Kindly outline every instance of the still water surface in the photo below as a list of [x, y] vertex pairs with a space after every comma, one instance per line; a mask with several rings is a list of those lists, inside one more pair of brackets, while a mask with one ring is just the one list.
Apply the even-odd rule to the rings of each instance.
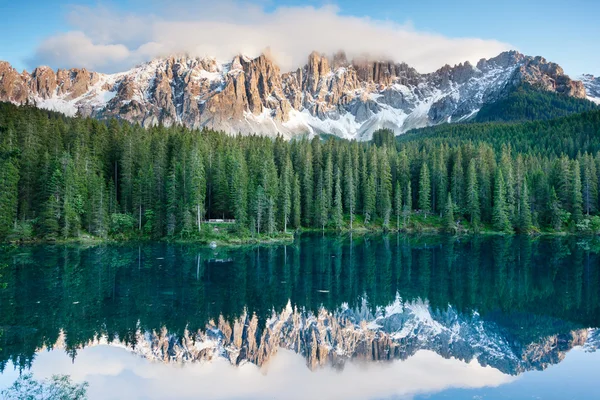
[[194, 245], [134, 244], [90, 247], [74, 246], [35, 246], [4, 250], [0, 258], [5, 289], [0, 289], [0, 389], [11, 384], [20, 372], [31, 370], [38, 379], [60, 372], [90, 383], [89, 392], [91, 399], [234, 398], [371, 398], [484, 399], [525, 398], [559, 399], [600, 398], [598, 375], [600, 364], [600, 282], [600, 242], [589, 238], [476, 237], [472, 238], [388, 235], [328, 237], [304, 235], [290, 245], [210, 249]]

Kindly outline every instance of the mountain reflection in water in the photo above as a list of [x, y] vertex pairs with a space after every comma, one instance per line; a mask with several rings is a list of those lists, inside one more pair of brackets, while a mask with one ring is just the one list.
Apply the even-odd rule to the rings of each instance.
[[264, 367], [281, 348], [303, 356], [309, 371], [325, 365], [348, 369], [350, 360], [381, 361], [415, 357], [424, 351], [482, 367], [489, 366], [505, 375], [517, 375], [530, 370], [542, 370], [563, 360], [567, 352], [577, 345], [594, 352], [600, 340], [600, 268], [599, 243], [593, 239], [563, 238], [494, 237], [490, 238], [417, 237], [394, 235], [327, 237], [303, 235], [292, 245], [214, 249], [190, 245], [147, 244], [86, 247], [78, 246], [31, 246], [3, 252], [1, 263], [7, 288], [0, 291], [0, 370], [11, 364], [21, 371], [30, 368], [40, 349], [64, 349], [77, 365], [77, 353], [86, 347], [109, 343], [123, 347], [148, 359], [167, 362], [224, 361], [234, 365], [249, 363]]

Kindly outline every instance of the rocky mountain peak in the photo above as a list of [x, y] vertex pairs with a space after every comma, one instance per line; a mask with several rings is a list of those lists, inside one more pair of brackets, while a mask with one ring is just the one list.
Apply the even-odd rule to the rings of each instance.
[[[450, 121], [460, 121], [473, 116], [482, 105], [495, 100], [512, 87], [526, 83], [541, 89], [579, 98], [588, 96], [584, 83], [570, 79], [559, 66], [540, 57], [529, 57], [515, 51], [509, 51], [487, 60], [480, 60], [475, 67], [467, 61], [454, 66], [447, 65], [432, 73], [422, 75], [406, 64], [360, 57], [349, 61], [344, 51], [329, 55], [315, 52], [308, 55], [306, 64], [294, 71], [283, 73], [272, 58], [264, 54], [252, 59], [239, 54], [229, 62], [220, 62], [213, 58], [203, 58], [179, 55], [156, 59], [122, 73], [106, 75], [84, 69], [54, 70], [47, 67], [38, 67], [31, 73], [19, 73], [6, 62], [0, 62], [0, 100], [21, 104], [27, 103], [73, 115], [90, 116], [100, 118], [117, 117], [147, 126], [181, 124], [194, 128], [206, 127], [233, 133], [243, 132], [290, 137], [297, 134], [334, 134], [345, 138], [368, 139], [373, 131], [380, 128], [392, 128], [399, 134], [409, 129]], [[597, 80], [586, 77], [589, 92]]]

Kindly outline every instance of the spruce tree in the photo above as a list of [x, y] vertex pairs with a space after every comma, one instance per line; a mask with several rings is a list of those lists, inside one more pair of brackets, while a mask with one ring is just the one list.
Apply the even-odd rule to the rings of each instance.
[[4, 239], [11, 231], [17, 217], [18, 195], [18, 191], [19, 173], [16, 160], [12, 155], [10, 150], [5, 151], [6, 158], [2, 160], [2, 152], [0, 149], [0, 240]]
[[294, 173], [293, 180], [293, 184], [292, 207], [292, 224], [296, 230], [301, 227], [301, 208], [302, 210], [300, 187], [300, 182], [297, 175]]
[[394, 196], [394, 208], [396, 219], [396, 228], [399, 232], [400, 228], [400, 220], [402, 213], [402, 192], [400, 184], [400, 182], [397, 182], [395, 191]]
[[[190, 190], [191, 194], [190, 203], [191, 212], [195, 215], [195, 220], [198, 232], [200, 233], [201, 229], [201, 222], [204, 216], [205, 211], [206, 183], [204, 165], [199, 149], [196, 149], [192, 152], [190, 170], [191, 180]], [[243, 182], [241, 175], [241, 166], [236, 164], [232, 173], [234, 183], [238, 188], [242, 186]]]
[[341, 173], [339, 167], [335, 174], [335, 193], [333, 215], [333, 221], [335, 226], [337, 230], [341, 230], [343, 226], [343, 207], [342, 198]]
[[583, 217], [583, 213], [582, 208], [583, 204], [582, 191], [582, 186], [581, 177], [580, 164], [576, 159], [572, 165], [572, 174], [573, 180], [571, 188], [572, 192], [571, 199], [572, 217], [575, 222], [580, 222]]
[[498, 169], [495, 180], [494, 191], [492, 221], [494, 230], [501, 232], [510, 232], [511, 228], [507, 212], [507, 206], [505, 196], [506, 192], [504, 179], [501, 169]]
[[425, 218], [431, 210], [431, 188], [429, 170], [426, 162], [424, 162], [421, 169], [419, 183], [419, 197], [418, 201], [419, 209], [424, 213]]
[[521, 190], [519, 210], [520, 213], [519, 218], [519, 228], [520, 232], [525, 233], [529, 232], [532, 228], [531, 204], [529, 198], [529, 192], [527, 183], [524, 180], [523, 185]]
[[344, 178], [344, 182], [345, 204], [349, 215], [350, 229], [351, 231], [353, 228], [354, 216], [355, 212], [356, 202], [356, 195], [354, 175], [354, 171], [352, 167], [351, 157], [349, 153], [347, 158], [346, 167], [346, 173]]
[[411, 183], [409, 179], [406, 186], [406, 197], [404, 205], [404, 219], [403, 226], [404, 224], [404, 229], [407, 229], [410, 222], [410, 217], [412, 210], [412, 194]]
[[466, 211], [469, 216], [471, 224], [476, 227], [479, 223], [480, 219], [480, 213], [479, 190], [475, 165], [475, 160], [471, 158], [467, 172], [466, 206]]
[[384, 154], [380, 158], [380, 191], [379, 196], [380, 210], [380, 214], [383, 219], [383, 227], [388, 229], [392, 210], [392, 199], [393, 191], [391, 170], [388, 157], [384, 150]]
[[364, 218], [365, 224], [369, 224], [374, 216], [376, 203], [376, 183], [374, 173], [369, 173], [364, 191]]
[[455, 233], [456, 229], [456, 226], [454, 214], [454, 208], [455, 206], [452, 199], [452, 194], [448, 192], [447, 198], [447, 202], [443, 214], [443, 226], [445, 231], [449, 233]]
[[562, 208], [560, 201], [557, 194], [556, 190], [552, 187], [550, 192], [548, 208], [549, 214], [549, 218], [551, 227], [556, 230], [560, 230], [562, 228], [564, 211]]
[[292, 187], [293, 183], [292, 181], [293, 173], [291, 161], [289, 155], [284, 162], [280, 177], [280, 191], [279, 189], [280, 197], [279, 202], [281, 211], [282, 219], [282, 224], [284, 233], [287, 233], [287, 228], [290, 218], [292, 207], [292, 193], [293, 189]]

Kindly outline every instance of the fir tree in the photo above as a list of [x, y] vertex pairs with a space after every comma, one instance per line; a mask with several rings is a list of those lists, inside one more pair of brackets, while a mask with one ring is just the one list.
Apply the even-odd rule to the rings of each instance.
[[407, 229], [410, 222], [410, 217], [412, 210], [412, 192], [410, 179], [407, 183], [406, 188], [406, 199], [404, 205], [404, 219], [403, 226], [404, 224], [404, 229]]
[[529, 199], [529, 194], [527, 182], [523, 182], [523, 186], [521, 190], [519, 210], [519, 228], [520, 232], [527, 233], [532, 229], [532, 225], [531, 206]]
[[583, 217], [582, 204], [583, 206], [582, 191], [582, 187], [580, 166], [579, 162], [575, 160], [572, 167], [572, 174], [573, 180], [571, 188], [572, 192], [571, 202], [572, 208], [572, 217], [575, 222], [580, 222]]
[[338, 167], [335, 174], [335, 194], [333, 214], [333, 221], [335, 226], [337, 230], [341, 230], [343, 225], [343, 207], [342, 198], [341, 173]]
[[511, 228], [506, 209], [507, 207], [505, 196], [506, 190], [501, 168], [500, 170], [499, 168], [495, 179], [493, 213], [492, 219], [493, 227], [496, 231], [503, 232], [510, 232]]
[[399, 232], [400, 228], [400, 220], [402, 213], [402, 192], [401, 187], [399, 182], [397, 182], [394, 197], [394, 208], [396, 219], [396, 228]]
[[475, 160], [471, 159], [467, 172], [467, 179], [466, 202], [466, 211], [470, 218], [471, 225], [475, 226], [479, 225], [480, 215], [479, 189], [478, 185], [476, 169], [475, 164]]
[[454, 209], [455, 205], [452, 200], [452, 194], [448, 192], [447, 198], [447, 202], [443, 214], [443, 226], [445, 231], [451, 233], [456, 233], [456, 224], [454, 214]]
[[425, 161], [422, 165], [419, 181], [419, 198], [418, 202], [419, 208], [424, 214], [426, 218], [427, 213], [431, 211], [431, 190], [429, 170], [427, 164]]
[[350, 230], [354, 229], [353, 228], [354, 216], [356, 203], [355, 184], [354, 175], [354, 171], [352, 167], [351, 158], [350, 153], [347, 159], [346, 168], [346, 172], [344, 182], [345, 202], [346, 208], [349, 214]]

